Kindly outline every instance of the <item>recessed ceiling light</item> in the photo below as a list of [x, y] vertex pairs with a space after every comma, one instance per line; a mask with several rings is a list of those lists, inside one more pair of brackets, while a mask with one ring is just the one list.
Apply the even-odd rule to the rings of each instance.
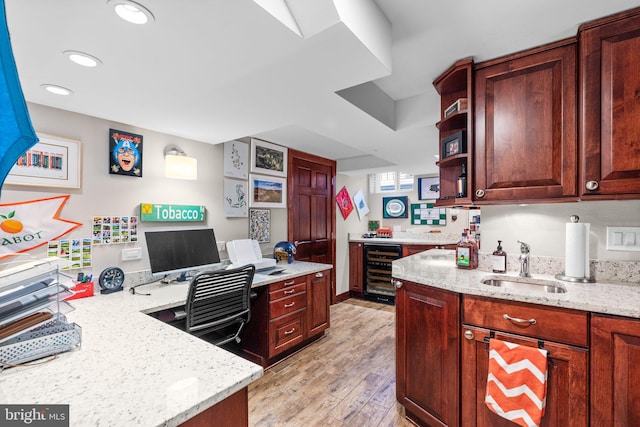
[[43, 84], [42, 87], [49, 92], [57, 95], [61, 95], [65, 96], [74, 94], [73, 93], [73, 91], [67, 88], [58, 85], [48, 84]]
[[108, 0], [108, 3], [113, 6], [117, 15], [128, 22], [135, 24], [145, 24], [150, 21], [154, 21], [154, 16], [147, 8], [136, 2], [129, 0]]
[[64, 54], [73, 62], [80, 65], [87, 67], [96, 67], [102, 63], [99, 59], [93, 56], [83, 52], [75, 51], [65, 51]]

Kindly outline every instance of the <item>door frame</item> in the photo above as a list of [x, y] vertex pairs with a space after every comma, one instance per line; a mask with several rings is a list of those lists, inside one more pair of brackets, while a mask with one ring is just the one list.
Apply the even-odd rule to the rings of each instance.
[[336, 263], [336, 203], [333, 202], [335, 195], [336, 173], [336, 161], [296, 150], [288, 149], [288, 156], [287, 199], [287, 235], [288, 241], [293, 242], [293, 223], [295, 220], [292, 216], [292, 209], [289, 209], [293, 202], [293, 194], [294, 184], [292, 175], [293, 167], [293, 159], [296, 158], [326, 166], [331, 168], [330, 187], [330, 239], [331, 265], [334, 267], [330, 270], [331, 304], [337, 303], [336, 290], [336, 273], [335, 269]]

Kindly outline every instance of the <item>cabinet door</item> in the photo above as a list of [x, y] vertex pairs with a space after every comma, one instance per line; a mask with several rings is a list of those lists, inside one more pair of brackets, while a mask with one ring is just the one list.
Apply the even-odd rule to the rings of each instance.
[[[540, 427], [584, 427], [588, 426], [588, 349], [545, 341], [544, 348], [549, 351], [549, 363], [546, 408]], [[487, 329], [465, 326], [463, 328], [461, 373], [462, 381], [462, 420], [461, 425], [483, 427], [514, 427], [513, 423], [489, 410], [484, 401], [486, 392], [489, 358], [487, 340], [491, 331]], [[496, 333], [495, 338], [523, 345], [538, 347], [538, 340], [505, 333]], [[612, 425], [611, 424], [592, 424], [600, 426]]]
[[307, 293], [307, 338], [320, 334], [330, 326], [330, 275], [328, 270], [309, 275]]
[[363, 254], [363, 244], [359, 242], [349, 242], [349, 285], [350, 291], [361, 293], [363, 292], [363, 265], [364, 261]]
[[640, 320], [593, 315], [591, 322], [591, 421], [593, 426], [628, 426], [640, 424], [640, 398], [638, 392], [638, 379], [640, 379]]
[[605, 196], [640, 194], [640, 127], [637, 122], [640, 115], [640, 104], [638, 95], [640, 90], [640, 16], [636, 9], [635, 14], [622, 19], [617, 15], [610, 22], [587, 28], [583, 27], [580, 32], [580, 72], [582, 111], [581, 130], [581, 141], [583, 154], [581, 194], [595, 198]]
[[515, 55], [480, 65], [476, 73], [475, 158], [475, 202], [540, 200], [565, 198], [569, 199], [577, 197], [576, 75], [576, 47], [574, 41], [564, 41], [550, 46], [538, 48], [532, 53]]
[[403, 245], [402, 250], [402, 256], [405, 257], [409, 256], [428, 250], [433, 249], [437, 247], [437, 245]]
[[405, 407], [408, 418], [415, 418], [422, 424], [444, 426], [459, 426], [459, 344], [460, 318], [459, 295], [452, 293], [405, 281], [396, 281], [396, 391], [398, 401]]

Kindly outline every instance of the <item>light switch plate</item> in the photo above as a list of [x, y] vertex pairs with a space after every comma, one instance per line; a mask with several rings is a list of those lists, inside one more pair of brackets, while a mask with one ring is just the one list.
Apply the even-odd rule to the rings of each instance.
[[226, 249], [226, 243], [223, 241], [217, 241], [217, 248], [219, 252], [227, 250]]
[[640, 251], [640, 227], [607, 227], [607, 250], [614, 251]]

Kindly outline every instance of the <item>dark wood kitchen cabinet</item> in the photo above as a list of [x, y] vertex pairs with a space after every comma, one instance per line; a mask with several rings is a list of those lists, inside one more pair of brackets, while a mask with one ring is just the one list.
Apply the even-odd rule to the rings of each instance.
[[420, 425], [437, 426], [459, 426], [460, 382], [459, 378], [460, 314], [460, 300], [458, 294], [406, 281], [394, 280], [396, 288], [396, 395], [398, 402], [405, 407], [407, 418]]
[[405, 257], [413, 255], [422, 252], [433, 249], [456, 249], [457, 244], [448, 244], [444, 245], [428, 244], [429, 245], [421, 244], [406, 244], [408, 245], [403, 245], [402, 250], [402, 256]]
[[[588, 314], [584, 312], [464, 295], [463, 300], [463, 329], [461, 368], [461, 425], [483, 427], [512, 427], [513, 423], [489, 410], [485, 403], [489, 358], [488, 349], [491, 330], [494, 334], [494, 338], [522, 345], [537, 347], [542, 344], [548, 352], [548, 370], [546, 407], [541, 426], [576, 427], [585, 427], [589, 425], [588, 395], [589, 381]], [[505, 314], [516, 320], [505, 319]], [[605, 423], [596, 425], [613, 425]]]
[[330, 292], [331, 292], [329, 271], [321, 271], [308, 276], [307, 299], [307, 308], [306, 337], [307, 339], [318, 335], [324, 332], [330, 325]]
[[474, 204], [533, 201], [568, 201], [577, 199], [577, 97], [576, 38], [571, 38], [475, 65], [475, 107]]
[[352, 296], [362, 296], [363, 292], [363, 271], [364, 259], [363, 250], [364, 244], [360, 242], [349, 242], [349, 288]]
[[625, 426], [640, 425], [640, 399], [637, 388], [640, 377], [640, 320], [593, 314], [591, 321], [591, 393], [590, 397], [591, 425], [596, 426]]
[[599, 199], [638, 198], [640, 191], [640, 13], [638, 8], [583, 25], [579, 29], [581, 101], [581, 128], [582, 172], [580, 193], [583, 199]]

